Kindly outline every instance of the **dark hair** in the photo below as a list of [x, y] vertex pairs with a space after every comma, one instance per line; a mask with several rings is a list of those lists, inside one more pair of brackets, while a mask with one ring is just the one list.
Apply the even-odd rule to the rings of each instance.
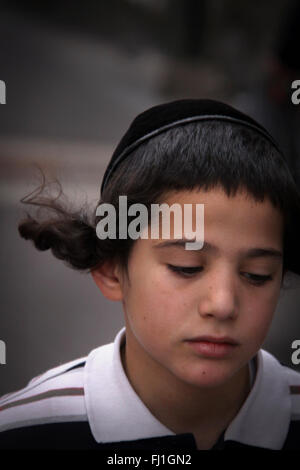
[[[211, 189], [218, 186], [222, 188], [228, 196], [234, 196], [239, 189], [244, 189], [258, 202], [263, 202], [266, 196], [283, 214], [285, 222], [283, 275], [293, 264], [293, 255], [290, 243], [292, 239], [295, 214], [299, 214], [300, 198], [297, 188], [285, 161], [273, 145], [264, 137], [255, 131], [238, 124], [218, 121], [191, 123], [172, 128], [154, 137], [137, 148], [119, 166], [108, 182], [98, 203], [109, 203], [114, 205], [118, 217], [118, 204], [120, 195], [127, 195], [127, 204], [142, 203], [149, 209], [152, 203], [161, 203], [169, 192], [175, 190]], [[23, 238], [32, 240], [39, 250], [51, 249], [54, 255], [76, 269], [89, 271], [109, 259], [118, 259], [125, 270], [134, 241], [130, 238], [100, 240], [96, 234], [96, 226], [101, 218], [96, 216], [96, 207], [90, 216], [86, 210], [76, 211], [69, 210], [58, 199], [39, 197], [45, 187], [45, 178], [37, 193], [32, 193], [21, 200], [25, 203], [32, 204], [52, 210], [55, 216], [42, 221], [27, 214], [27, 219], [22, 221], [19, 226], [19, 232]]]

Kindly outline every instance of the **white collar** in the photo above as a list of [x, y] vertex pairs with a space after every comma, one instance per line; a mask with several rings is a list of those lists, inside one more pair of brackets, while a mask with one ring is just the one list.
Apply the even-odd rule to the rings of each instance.
[[[84, 373], [85, 398], [89, 423], [94, 437], [97, 442], [109, 442], [126, 441], [165, 436], [174, 436], [175, 434], [155, 418], [141, 400], [131, 386], [123, 369], [120, 353], [120, 348], [125, 339], [125, 328], [122, 328], [116, 336], [114, 342], [95, 349], [88, 355]], [[225, 431], [224, 440], [231, 440], [254, 446], [272, 449], [281, 449], [287, 436], [291, 415], [291, 403], [289, 393], [289, 386], [281, 364], [267, 351], [260, 349], [257, 354], [257, 371], [254, 384], [246, 400], [237, 414]]]
[[134, 440], [146, 438], [163, 436], [175, 434], [156, 419], [150, 412], [130, 385], [122, 365], [120, 354], [120, 347], [125, 338], [125, 327], [117, 335], [113, 343], [94, 349], [88, 356], [85, 368], [85, 373], [84, 384], [88, 418], [93, 435], [97, 442], [108, 442]]
[[281, 449], [283, 445], [288, 432], [291, 416], [291, 402], [289, 390], [289, 384], [283, 367], [275, 357], [265, 350], [260, 349], [257, 354], [257, 371], [255, 380], [252, 388], [247, 398], [237, 414], [225, 431], [224, 440], [231, 440], [254, 446], [277, 450]]

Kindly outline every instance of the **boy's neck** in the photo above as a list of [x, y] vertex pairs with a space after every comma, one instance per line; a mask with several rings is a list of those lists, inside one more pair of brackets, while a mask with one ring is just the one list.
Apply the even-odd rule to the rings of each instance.
[[214, 388], [204, 389], [184, 383], [168, 371], [156, 365], [156, 369], [150, 368], [151, 373], [145, 373], [145, 363], [141, 371], [141, 361], [135, 359], [140, 356], [124, 344], [121, 350], [121, 356], [124, 370], [131, 385], [148, 409], [159, 421], [176, 434], [187, 433], [193, 433], [196, 440], [198, 449], [210, 449], [221, 434], [235, 417], [250, 392], [249, 364], [247, 364], [230, 380], [223, 385]]

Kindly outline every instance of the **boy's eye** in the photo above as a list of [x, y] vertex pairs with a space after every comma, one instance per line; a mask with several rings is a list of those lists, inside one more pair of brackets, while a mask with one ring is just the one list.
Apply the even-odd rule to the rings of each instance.
[[258, 285], [264, 284], [266, 282], [273, 279], [271, 275], [261, 275], [250, 273], [241, 273], [244, 274], [246, 277], [249, 276], [251, 282]]
[[[203, 267], [200, 266], [196, 267], [190, 267], [176, 266], [168, 264], [168, 268], [172, 271], [184, 277], [191, 277], [192, 275], [202, 271]], [[251, 283], [257, 285], [261, 285], [270, 280], [272, 280], [272, 276], [270, 275], [261, 275], [252, 273], [242, 272], [241, 274], [245, 276]]]
[[176, 266], [168, 264], [169, 265], [167, 265], [170, 270], [179, 274], [186, 277], [190, 276], [196, 273], [201, 271], [204, 268], [200, 267], [190, 267]]

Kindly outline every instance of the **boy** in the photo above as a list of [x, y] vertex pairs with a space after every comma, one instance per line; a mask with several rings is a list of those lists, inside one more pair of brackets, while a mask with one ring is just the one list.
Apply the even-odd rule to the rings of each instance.
[[[155, 203], [180, 206], [204, 204], [204, 244], [200, 250], [186, 250], [187, 233], [176, 239], [173, 219], [169, 238], [98, 238], [96, 234], [97, 212], [92, 223], [85, 214], [71, 214], [55, 200], [47, 202], [59, 216], [40, 223], [31, 217], [21, 223], [19, 230], [24, 238], [33, 240], [37, 248], [43, 250], [51, 248], [55, 256], [77, 269], [88, 269], [101, 292], [110, 300], [122, 302], [126, 325], [117, 335], [114, 342], [93, 350], [88, 356], [53, 369], [32, 380], [24, 390], [2, 397], [0, 404], [0, 442], [3, 447], [118, 449], [183, 450], [232, 449], [297, 449], [299, 445], [300, 421], [300, 374], [279, 363], [275, 357], [261, 348], [273, 316], [286, 270], [299, 273], [298, 233], [299, 195], [285, 162], [272, 138], [264, 128], [247, 116], [222, 103], [206, 100], [183, 100], [154, 107], [138, 116], [120, 142], [105, 173], [101, 189], [101, 203], [109, 203], [119, 208], [119, 196], [126, 194], [131, 205], [140, 203], [148, 207]], [[47, 205], [35, 196], [25, 202]]]

